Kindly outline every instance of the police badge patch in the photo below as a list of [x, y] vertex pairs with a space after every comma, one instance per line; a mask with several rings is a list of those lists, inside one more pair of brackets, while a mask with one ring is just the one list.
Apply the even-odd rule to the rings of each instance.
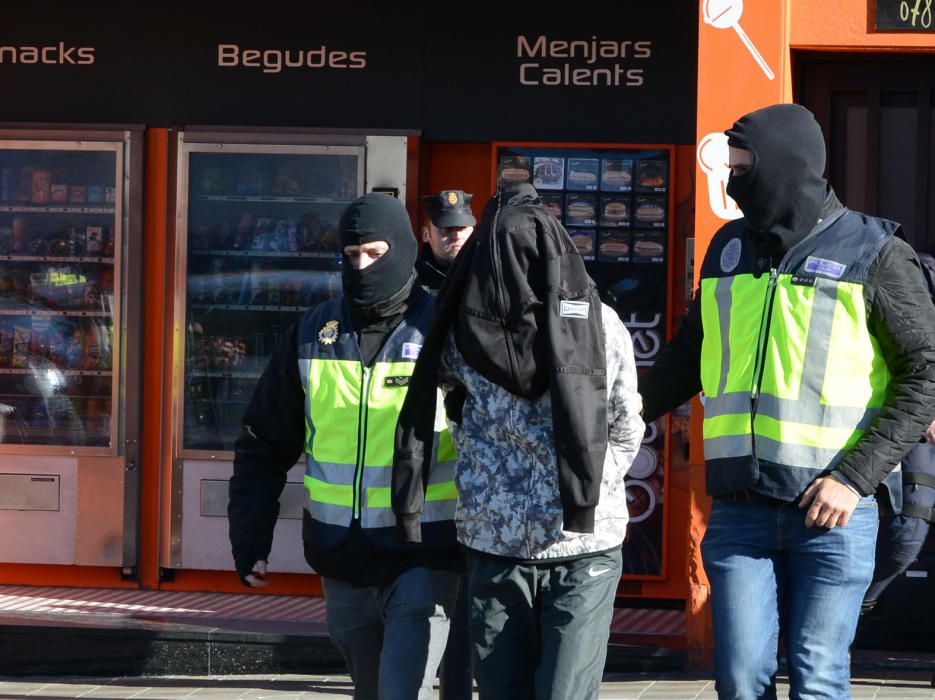
[[739, 238], [732, 238], [725, 246], [722, 250], [720, 257], [720, 264], [722, 272], [731, 272], [736, 268], [740, 261], [742, 249], [742, 244]]
[[339, 322], [336, 320], [330, 320], [321, 328], [318, 334], [318, 341], [323, 345], [329, 346], [335, 343], [338, 337], [338, 330]]

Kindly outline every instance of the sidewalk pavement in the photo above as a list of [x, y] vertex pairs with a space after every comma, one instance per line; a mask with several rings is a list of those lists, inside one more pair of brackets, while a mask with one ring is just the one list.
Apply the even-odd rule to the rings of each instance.
[[[345, 700], [352, 697], [352, 685], [346, 675], [254, 675], [250, 676], [188, 676], [123, 678], [40, 678], [0, 679], [0, 700], [20, 698], [59, 700], [64, 698], [158, 700], [203, 700], [209, 698], [217, 700]], [[602, 700], [715, 700], [714, 682], [708, 678], [678, 674], [651, 675], [612, 674], [605, 676], [599, 696]], [[894, 700], [935, 699], [932, 671], [907, 671], [903, 670], [866, 675], [856, 674], [852, 682], [852, 693], [855, 700], [885, 699]], [[788, 697], [788, 687], [783, 678], [779, 688], [779, 698]]]

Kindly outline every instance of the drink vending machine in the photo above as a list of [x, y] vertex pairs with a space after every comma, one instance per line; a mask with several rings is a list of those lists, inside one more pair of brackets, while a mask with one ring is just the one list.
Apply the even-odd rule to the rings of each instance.
[[0, 127], [0, 531], [0, 563], [118, 566], [130, 573], [136, 564], [138, 482], [140, 291], [142, 129], [109, 127], [72, 129]]
[[[375, 189], [405, 200], [408, 136], [371, 134], [234, 132], [188, 129], [178, 136], [178, 153], [172, 419], [169, 523], [164, 521], [159, 565], [165, 569], [233, 570], [227, 531], [228, 480], [232, 472], [233, 449], [245, 407], [273, 349], [305, 310], [341, 292], [341, 263], [337, 227], [341, 214], [356, 197]], [[270, 559], [270, 571], [309, 572], [300, 546], [304, 465], [296, 465], [290, 473], [281, 501], [280, 518]]]

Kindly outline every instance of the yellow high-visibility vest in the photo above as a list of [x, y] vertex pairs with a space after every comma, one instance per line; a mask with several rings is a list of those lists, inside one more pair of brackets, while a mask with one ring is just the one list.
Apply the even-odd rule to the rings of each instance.
[[[392, 530], [397, 522], [391, 506], [391, 478], [396, 424], [431, 313], [431, 297], [427, 294], [410, 307], [403, 321], [390, 334], [370, 368], [362, 364], [353, 326], [340, 300], [325, 302], [303, 318], [299, 330], [299, 371], [305, 394], [306, 507], [313, 521], [327, 528], [348, 528], [356, 518], [365, 531]], [[457, 456], [445, 421], [443, 402], [439, 398], [435, 440], [435, 463], [430, 471], [422, 522], [427, 525], [452, 520], [457, 497], [453, 474]], [[396, 536], [391, 531], [385, 538], [389, 544]]]
[[[701, 366], [704, 407], [704, 448], [709, 471], [728, 470], [746, 463], [763, 489], [781, 497], [794, 497], [821, 472], [831, 470], [855, 445], [873, 421], [886, 398], [890, 375], [877, 341], [869, 332], [863, 286], [869, 264], [896, 229], [896, 224], [842, 210], [792, 250], [773, 269], [759, 270], [752, 246], [741, 224], [727, 225], [713, 242], [702, 269], [701, 308], [704, 331]], [[713, 493], [732, 490], [733, 474], [708, 474], [709, 488]]]

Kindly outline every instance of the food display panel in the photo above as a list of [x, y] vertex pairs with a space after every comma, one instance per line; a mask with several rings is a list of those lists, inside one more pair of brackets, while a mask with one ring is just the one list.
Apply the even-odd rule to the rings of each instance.
[[0, 444], [97, 448], [113, 448], [119, 385], [118, 357], [120, 281], [122, 241], [122, 145], [73, 142], [34, 144], [23, 142], [0, 145]]
[[232, 451], [251, 392], [274, 349], [303, 311], [341, 292], [341, 276], [337, 225], [342, 212], [363, 190], [364, 160], [362, 147], [228, 145], [221, 149], [203, 144], [188, 144], [183, 229], [187, 234], [183, 260], [185, 329], [180, 448], [184, 451]]
[[[494, 144], [498, 187], [527, 181], [537, 188], [543, 207], [565, 226], [605, 302], [615, 309], [631, 333], [638, 370], [648, 368], [665, 341], [668, 300], [668, 262], [671, 224], [670, 183], [673, 149], [666, 147], [583, 147], [561, 144], [552, 145]], [[654, 578], [663, 575], [666, 495], [665, 418], [647, 426], [645, 437], [626, 480], [630, 524], [624, 550], [624, 574]], [[563, 188], [556, 187], [560, 172], [564, 174]]]

